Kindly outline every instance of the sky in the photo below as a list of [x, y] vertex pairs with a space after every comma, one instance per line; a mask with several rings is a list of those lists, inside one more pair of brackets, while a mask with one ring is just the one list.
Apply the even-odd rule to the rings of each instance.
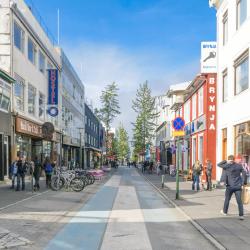
[[152, 90], [153, 95], [161, 95], [167, 91], [169, 85], [194, 79], [195, 75], [199, 73], [200, 63], [200, 41], [214, 41], [216, 37], [216, 14], [214, 9], [209, 8], [208, 0], [88, 0], [27, 0], [27, 2], [32, 1], [52, 34], [57, 40], [57, 10], [60, 10], [60, 45], [64, 50], [85, 85], [86, 93], [86, 99], [96, 107], [100, 106], [99, 96], [106, 85], [114, 82], [118, 83], [121, 111], [121, 115], [112, 123], [116, 128], [121, 122], [132, 136], [132, 127], [131, 122], [135, 121], [136, 115], [130, 108], [138, 86], [147, 80]]

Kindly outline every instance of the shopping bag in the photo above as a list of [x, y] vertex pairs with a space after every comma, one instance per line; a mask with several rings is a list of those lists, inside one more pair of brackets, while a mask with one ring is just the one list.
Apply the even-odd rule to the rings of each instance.
[[250, 200], [249, 189], [249, 187], [245, 186], [243, 186], [241, 197], [243, 205], [244, 204], [248, 204]]

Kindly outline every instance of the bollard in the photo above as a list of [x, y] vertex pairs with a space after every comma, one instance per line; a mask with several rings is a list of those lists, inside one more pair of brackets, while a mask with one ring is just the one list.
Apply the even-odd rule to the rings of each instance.
[[162, 175], [162, 188], [164, 188], [164, 179], [165, 175]]

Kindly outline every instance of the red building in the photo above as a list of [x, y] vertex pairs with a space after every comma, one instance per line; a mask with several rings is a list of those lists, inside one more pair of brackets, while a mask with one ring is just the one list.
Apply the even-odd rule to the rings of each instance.
[[204, 166], [206, 159], [210, 159], [213, 165], [212, 179], [216, 179], [216, 81], [217, 77], [216, 74], [200, 74], [190, 84], [186, 90], [185, 98], [183, 103], [176, 112], [176, 116], [180, 116], [184, 118], [186, 124], [185, 127], [185, 135], [181, 142], [181, 148], [179, 148], [179, 161], [180, 169], [190, 169], [196, 160], [199, 160]]

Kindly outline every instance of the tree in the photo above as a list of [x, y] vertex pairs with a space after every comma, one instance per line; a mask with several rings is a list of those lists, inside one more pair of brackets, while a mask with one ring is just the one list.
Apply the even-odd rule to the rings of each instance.
[[156, 125], [154, 122], [155, 120], [159, 115], [160, 114], [155, 112], [155, 100], [153, 96], [152, 98], [151, 91], [151, 90], [148, 85], [147, 80], [145, 83], [140, 85], [138, 90], [137, 91], [135, 100], [133, 100], [132, 109], [137, 113], [137, 117], [136, 122], [132, 125], [134, 125], [134, 135], [135, 151], [137, 154], [143, 152], [145, 152], [146, 146], [147, 144], [151, 144], [151, 141], [154, 135]]
[[123, 163], [125, 159], [127, 159], [129, 155], [129, 137], [127, 132], [121, 123], [118, 129], [117, 135], [118, 145], [118, 159]]
[[[119, 90], [116, 83], [114, 81], [113, 83], [106, 86], [104, 91], [103, 89], [100, 99], [101, 101], [101, 106], [100, 110], [95, 109], [95, 113], [99, 119], [103, 122], [105, 126], [106, 136], [106, 145], [108, 145], [108, 137], [111, 126], [111, 124], [116, 116], [120, 114], [120, 108], [118, 98], [118, 92]], [[109, 153], [107, 150], [107, 154]]]

